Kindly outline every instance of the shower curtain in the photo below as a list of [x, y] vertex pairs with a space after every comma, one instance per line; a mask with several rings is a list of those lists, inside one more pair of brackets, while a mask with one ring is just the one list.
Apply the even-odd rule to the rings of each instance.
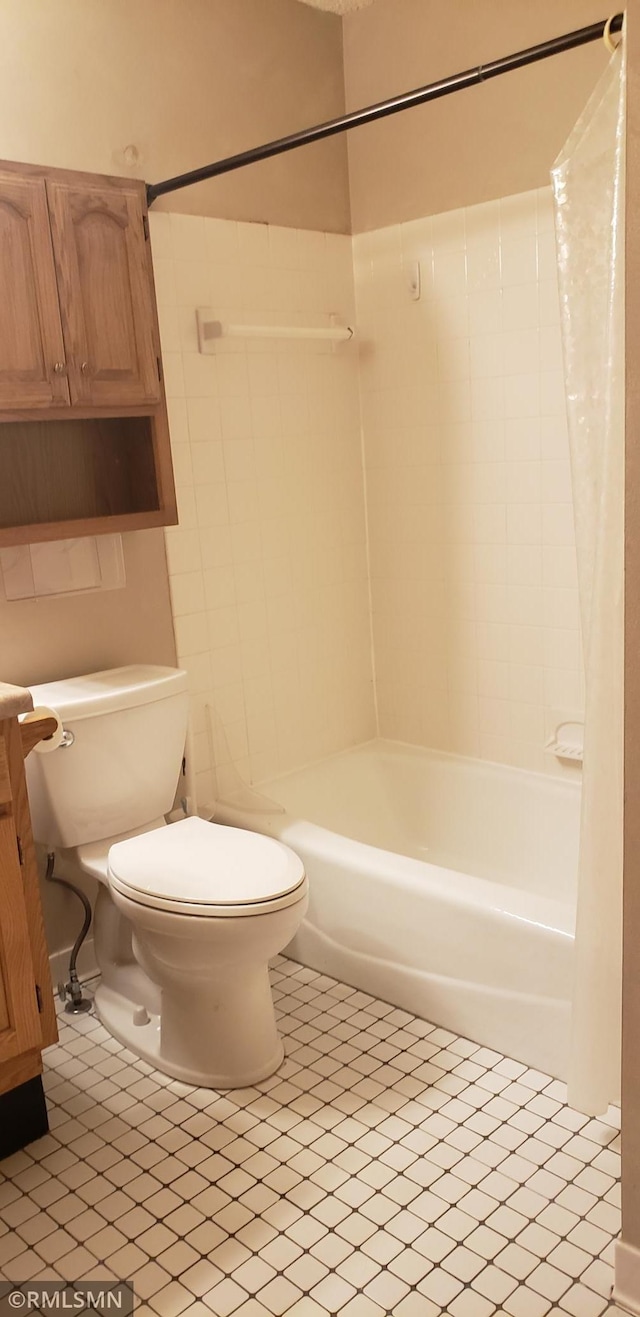
[[624, 248], [625, 44], [622, 40], [552, 170], [564, 359], [586, 691], [582, 801], [569, 1097], [571, 1104], [592, 1115], [601, 1114], [620, 1093], [623, 756], [624, 297]]

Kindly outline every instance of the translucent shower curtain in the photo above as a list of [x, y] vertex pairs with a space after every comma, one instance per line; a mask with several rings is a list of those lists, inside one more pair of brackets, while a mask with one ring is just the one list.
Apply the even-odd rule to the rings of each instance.
[[623, 701], [624, 338], [624, 195], [625, 55], [622, 41], [552, 170], [555, 208], [563, 342], [586, 689], [583, 786], [569, 1101], [584, 1112], [599, 1114], [619, 1095], [621, 978]]

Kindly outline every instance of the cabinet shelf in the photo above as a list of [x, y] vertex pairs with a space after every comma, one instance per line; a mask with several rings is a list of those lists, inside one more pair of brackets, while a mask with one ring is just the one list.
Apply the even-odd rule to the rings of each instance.
[[7, 423], [0, 428], [0, 469], [9, 474], [0, 483], [0, 529], [17, 525], [76, 520], [86, 517], [103, 517], [159, 510], [158, 491], [156, 486], [151, 426], [148, 418], [76, 420]]
[[169, 524], [176, 520], [171, 471], [165, 447], [159, 440], [157, 416], [17, 421], [0, 423], [0, 547], [24, 543], [148, 528]]

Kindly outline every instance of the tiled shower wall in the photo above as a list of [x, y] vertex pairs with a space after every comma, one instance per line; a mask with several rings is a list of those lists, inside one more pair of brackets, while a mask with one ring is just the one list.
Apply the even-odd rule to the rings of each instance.
[[[530, 768], [563, 771], [544, 745], [559, 720], [579, 715], [583, 699], [575, 554], [550, 190], [542, 190], [354, 237], [184, 216], [152, 213], [152, 237], [180, 521], [166, 536], [179, 661], [190, 675], [199, 799], [204, 803], [237, 785], [236, 771], [253, 783], [376, 735], [371, 649], [372, 620], [379, 729], [382, 736]], [[222, 321], [325, 325], [354, 321], [354, 271], [357, 302], [357, 342], [343, 345], [264, 339], [222, 339], [211, 357], [198, 353], [194, 308], [211, 305]], [[216, 710], [215, 784], [206, 705]], [[416, 261], [420, 267], [420, 299], [411, 297]]]
[[[561, 352], [551, 190], [545, 189], [357, 236], [354, 245], [370, 549], [375, 662], [381, 735], [534, 769], [562, 771], [544, 745], [560, 719], [579, 712], [583, 701], [575, 550]], [[408, 283], [420, 263], [421, 298], [413, 301]]]
[[351, 241], [348, 237], [252, 224], [156, 213], [150, 220], [180, 524], [167, 531], [167, 549], [178, 658], [190, 675], [198, 800], [209, 804], [215, 793], [207, 704], [216, 710], [215, 754], [218, 791], [234, 789], [236, 768], [246, 781], [258, 781], [375, 735], [357, 352], [355, 345], [267, 339], [224, 339], [210, 357], [198, 354], [195, 307], [214, 307], [216, 317], [229, 322], [329, 325], [332, 313], [344, 324], [354, 321]]

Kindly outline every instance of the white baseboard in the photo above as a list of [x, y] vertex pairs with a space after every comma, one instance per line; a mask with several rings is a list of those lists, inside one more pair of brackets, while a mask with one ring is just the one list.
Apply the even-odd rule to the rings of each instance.
[[[78, 959], [78, 973], [81, 980], [91, 978], [99, 972], [95, 957], [94, 942], [92, 937], [88, 937], [81, 948]], [[68, 978], [69, 966], [69, 961], [72, 945], [51, 954], [49, 960], [52, 980], [55, 990], [59, 982], [66, 982]]]
[[617, 1240], [615, 1246], [613, 1298], [616, 1304], [630, 1313], [640, 1317], [640, 1250], [622, 1240]]

